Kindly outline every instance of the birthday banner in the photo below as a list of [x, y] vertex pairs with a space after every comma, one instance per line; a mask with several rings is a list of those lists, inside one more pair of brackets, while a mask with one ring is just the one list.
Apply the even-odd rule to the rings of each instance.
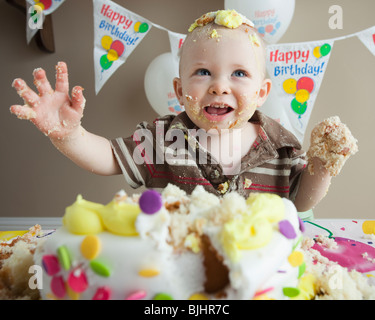
[[26, 0], [26, 35], [27, 43], [30, 43], [31, 40], [39, 30], [43, 27], [44, 17], [54, 12], [65, 0]]
[[259, 109], [269, 116], [277, 120], [297, 137], [302, 142], [304, 134], [306, 128], [327, 67], [334, 41], [330, 40], [301, 43], [272, 45], [267, 46], [267, 54], [266, 59], [268, 75], [272, 81], [272, 93], [267, 102]]
[[120, 66], [121, 66], [150, 30], [152, 25], [148, 20], [124, 8], [109, 0], [94, 0], [94, 55], [95, 77], [95, 88], [97, 94], [105, 83]]

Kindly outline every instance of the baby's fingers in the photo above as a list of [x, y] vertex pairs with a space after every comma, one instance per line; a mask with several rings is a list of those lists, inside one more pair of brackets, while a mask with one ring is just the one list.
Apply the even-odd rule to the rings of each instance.
[[55, 86], [56, 91], [58, 91], [64, 93], [68, 95], [69, 93], [69, 85], [68, 76], [67, 65], [63, 62], [59, 62], [56, 67], [56, 88]]
[[41, 95], [52, 94], [53, 92], [53, 90], [46, 76], [46, 74], [44, 70], [40, 68], [36, 68], [33, 73], [34, 77], [34, 83], [40, 94]]
[[17, 117], [17, 118], [25, 120], [31, 120], [35, 118], [36, 118], [36, 113], [33, 109], [28, 106], [14, 105], [12, 105], [10, 109], [11, 113], [15, 114]]
[[76, 110], [78, 112], [82, 114], [85, 106], [86, 100], [83, 95], [83, 88], [79, 86], [75, 86], [72, 90], [72, 108]]
[[24, 100], [25, 104], [29, 106], [34, 107], [38, 104], [39, 100], [39, 96], [31, 89], [30, 89], [23, 79], [15, 79], [13, 82], [12, 86], [16, 89], [19, 96]]

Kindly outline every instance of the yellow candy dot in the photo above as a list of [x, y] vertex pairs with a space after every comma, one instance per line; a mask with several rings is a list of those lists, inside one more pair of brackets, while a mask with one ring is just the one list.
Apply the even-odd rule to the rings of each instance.
[[317, 48], [316, 46], [313, 50], [313, 54], [318, 60], [321, 56], [320, 49], [319, 45]]
[[103, 36], [101, 40], [101, 44], [102, 46], [105, 50], [109, 50], [112, 43], [112, 38], [110, 36], [106, 35], [107, 36]]
[[289, 255], [288, 260], [291, 266], [296, 267], [301, 265], [304, 261], [304, 257], [302, 252], [298, 251], [294, 251], [293, 253]]
[[297, 83], [297, 81], [296, 80], [291, 78], [292, 79], [288, 79], [283, 82], [283, 88], [286, 93], [290, 94], [294, 94], [296, 92], [297, 88], [296, 89]]
[[108, 52], [107, 57], [109, 61], [114, 61], [118, 59], [118, 55], [117, 51], [116, 51], [112, 49], [111, 48]]
[[84, 239], [81, 244], [81, 245], [80, 249], [82, 254], [86, 259], [90, 260], [95, 259], [98, 255], [101, 249], [101, 242], [100, 240], [97, 236], [93, 235], [89, 235], [84, 238]]
[[143, 277], [152, 277], [156, 276], [160, 274], [160, 271], [156, 269], [143, 269], [139, 271], [138, 274]]
[[259, 295], [253, 298], [253, 300], [273, 300], [275, 299], [271, 298], [266, 294], [261, 294], [263, 295]]
[[70, 299], [73, 300], [79, 300], [80, 298], [80, 294], [72, 290], [69, 286], [70, 285], [66, 285], [66, 287], [67, 293]]
[[191, 295], [188, 300], [210, 300], [207, 296], [201, 293], [196, 293], [192, 295]]
[[373, 220], [365, 220], [362, 225], [362, 229], [365, 234], [375, 234], [375, 221]]
[[306, 102], [309, 98], [310, 95], [308, 91], [304, 89], [301, 89], [296, 92], [296, 96], [295, 96], [297, 101], [301, 103], [302, 103]]

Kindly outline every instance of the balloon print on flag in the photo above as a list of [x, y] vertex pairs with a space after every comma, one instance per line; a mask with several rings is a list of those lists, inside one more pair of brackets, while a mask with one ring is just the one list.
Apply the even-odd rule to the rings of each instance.
[[112, 75], [126, 60], [139, 43], [141, 42], [152, 26], [151, 22], [139, 16], [109, 0], [94, 0], [94, 55], [95, 77], [95, 84], [96, 94], [100, 91], [102, 87]]
[[113, 62], [117, 60], [120, 56], [121, 57], [125, 50], [125, 45], [119, 40], [117, 40], [113, 41], [113, 40], [110, 36], [106, 35], [102, 37], [101, 41], [102, 47], [108, 52], [104, 54], [103, 54], [100, 59], [100, 64], [104, 71], [105, 70], [106, 70], [112, 66]]
[[265, 104], [260, 107], [260, 110], [272, 118], [279, 120], [281, 124], [294, 134], [302, 144], [307, 125], [327, 66], [333, 44], [333, 41], [322, 41], [288, 44], [281, 44], [269, 45], [267, 48], [266, 62], [268, 75], [272, 81], [272, 87], [271, 92]]
[[254, 24], [261, 36], [263, 36], [266, 41], [271, 44], [277, 43], [287, 30], [294, 15], [295, 0], [225, 0], [224, 3], [225, 9], [234, 9], [249, 18]]

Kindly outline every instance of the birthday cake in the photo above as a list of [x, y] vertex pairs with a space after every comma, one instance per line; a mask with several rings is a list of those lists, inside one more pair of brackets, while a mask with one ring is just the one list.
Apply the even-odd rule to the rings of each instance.
[[105, 205], [88, 201], [79, 196], [73, 205], [68, 207], [63, 218], [63, 226], [37, 247], [34, 257], [35, 263], [43, 267], [43, 288], [41, 292], [42, 299], [161, 299], [165, 300], [206, 299], [281, 299], [312, 298], [314, 293], [301, 289], [300, 284], [306, 284], [304, 255], [300, 248], [302, 240], [301, 222], [291, 201], [269, 194], [253, 194], [247, 200], [236, 193], [231, 193], [219, 198], [198, 186], [190, 196], [174, 185], [169, 185], [160, 193], [150, 189], [139, 195], [130, 196], [120, 191], [112, 201]]

